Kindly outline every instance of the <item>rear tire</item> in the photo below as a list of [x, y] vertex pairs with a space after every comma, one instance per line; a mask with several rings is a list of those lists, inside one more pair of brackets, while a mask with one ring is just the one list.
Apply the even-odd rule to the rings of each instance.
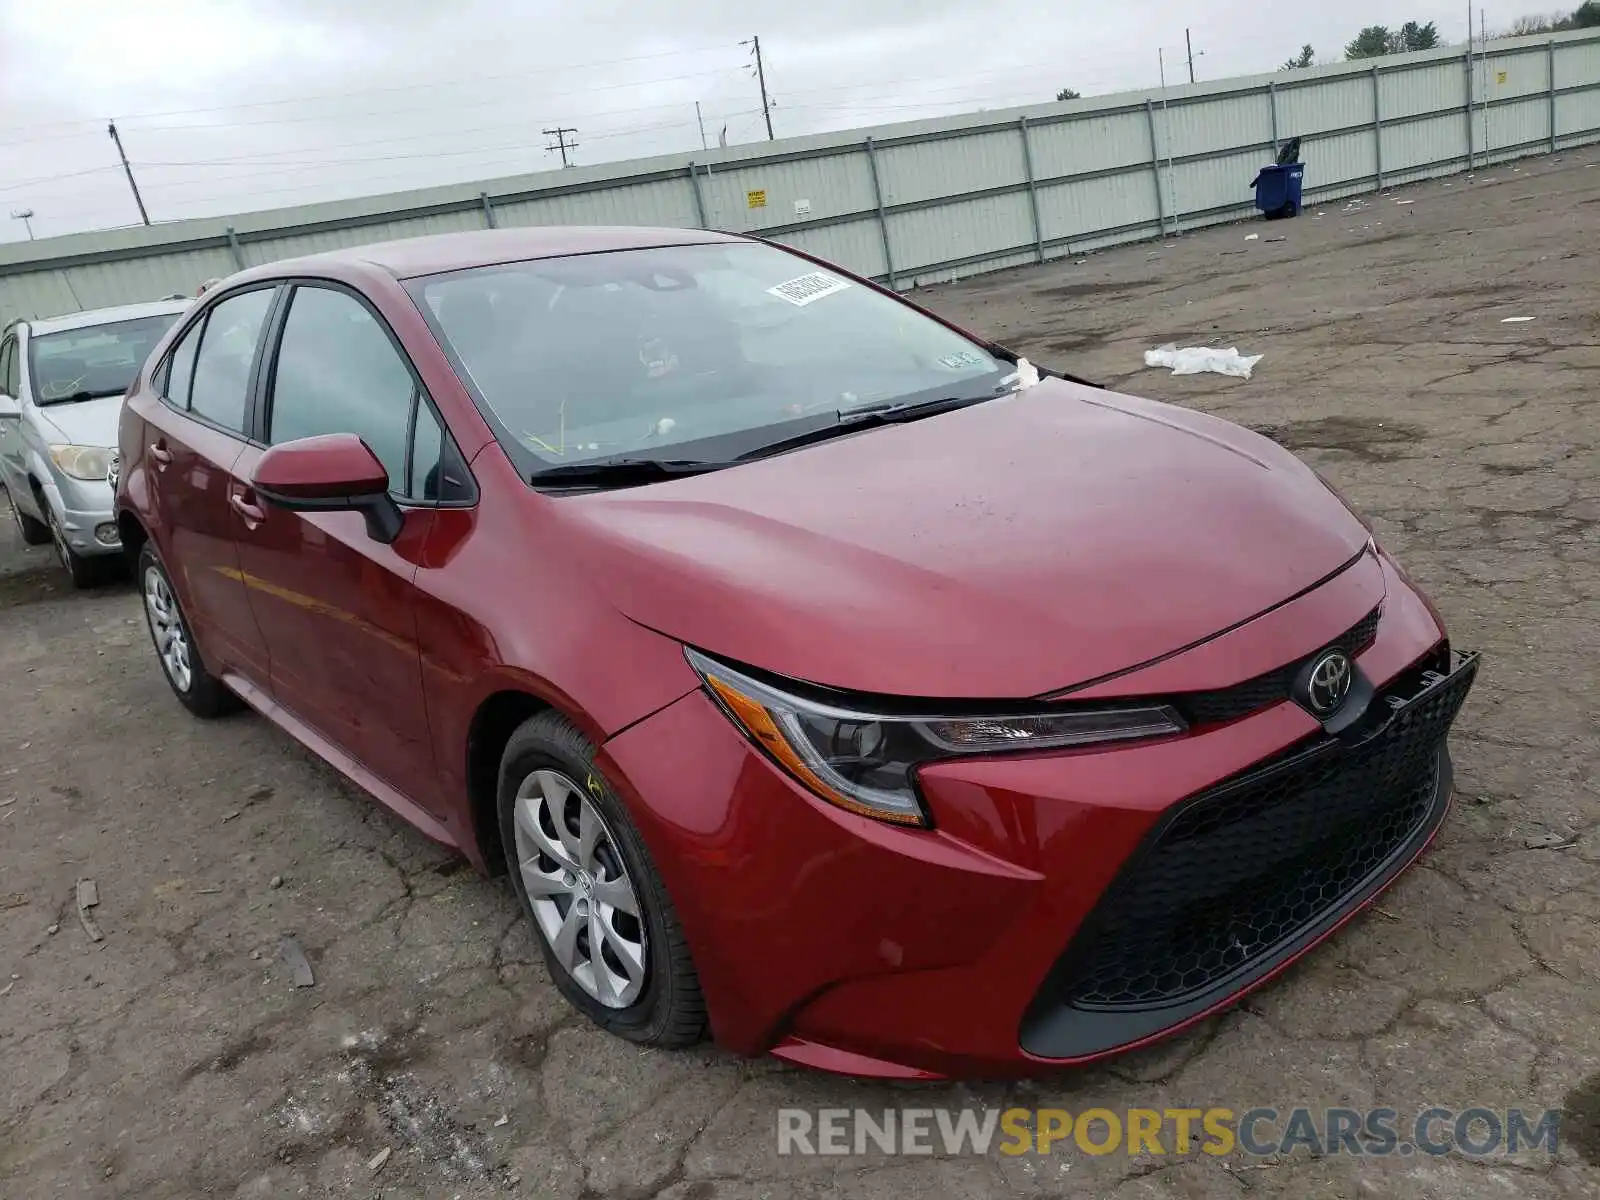
[[138, 557], [137, 573], [147, 622], [163, 673], [177, 698], [191, 713], [203, 719], [212, 719], [239, 709], [243, 702], [206, 669], [169, 577], [151, 542], [146, 542]]
[[553, 981], [568, 1001], [601, 1027], [633, 1043], [662, 1048], [684, 1048], [703, 1040], [707, 1030], [706, 1008], [685, 937], [665, 888], [626, 809], [594, 765], [594, 747], [563, 717], [553, 711], [531, 716], [509, 739], [500, 764], [498, 799], [500, 830], [511, 879], [521, 906], [533, 924]]
[[51, 534], [47, 525], [33, 517], [23, 513], [14, 496], [8, 495], [8, 501], [21, 538], [25, 545], [38, 546], [51, 541]]

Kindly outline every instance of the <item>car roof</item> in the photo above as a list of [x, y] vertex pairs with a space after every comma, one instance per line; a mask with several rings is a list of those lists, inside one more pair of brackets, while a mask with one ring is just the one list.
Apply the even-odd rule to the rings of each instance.
[[340, 264], [374, 267], [398, 279], [403, 279], [518, 261], [620, 250], [741, 241], [737, 236], [697, 229], [634, 227], [536, 226], [431, 235], [341, 249], [273, 263], [250, 274], [289, 275], [297, 268], [316, 269]]
[[188, 298], [175, 300], [171, 299], [95, 309], [39, 319], [30, 319], [19, 323], [28, 325], [31, 336], [37, 337], [45, 334], [106, 324], [152, 316], [183, 313], [193, 301]]

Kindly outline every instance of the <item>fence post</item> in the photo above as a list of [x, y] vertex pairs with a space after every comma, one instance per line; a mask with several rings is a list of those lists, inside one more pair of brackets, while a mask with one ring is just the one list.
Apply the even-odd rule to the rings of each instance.
[[1371, 69], [1372, 93], [1374, 112], [1373, 125], [1375, 144], [1377, 190], [1381, 192], [1384, 187], [1383, 146], [1383, 129], [1381, 111], [1381, 85], [1378, 65], [1374, 63]]
[[707, 210], [696, 163], [692, 159], [688, 165], [688, 173], [692, 185], [696, 209], [700, 228], [705, 229], [710, 229], [707, 218]]
[[1556, 153], [1558, 146], [1557, 119], [1557, 95], [1555, 65], [1555, 44], [1552, 38], [1547, 44], [1547, 71], [1549, 90], [1549, 147], [1552, 154]]
[[[1019, 118], [1019, 131], [1021, 139], [1024, 166], [1033, 227], [1037, 262], [1043, 264], [1045, 260], [1040, 212], [1031, 144], [1029, 134], [1028, 117], [1024, 115]], [[1066, 250], [1070, 256], [1070, 244]]]
[[1277, 85], [1275, 79], [1269, 83], [1269, 98], [1271, 129], [1274, 158], [1276, 159], [1280, 146], [1278, 105], [1277, 104]]
[[868, 159], [887, 278], [891, 290], [899, 291], [892, 253], [874, 140], [869, 136], [863, 143]]
[[1464, 79], [1465, 105], [1464, 109], [1467, 138], [1467, 172], [1472, 172], [1474, 168], [1475, 152], [1473, 133], [1473, 67], [1470, 37], [1468, 47], [1464, 55]]
[[1161, 170], [1158, 138], [1156, 130], [1153, 101], [1147, 98], [1146, 102], [1147, 126], [1150, 140], [1152, 175], [1155, 187], [1158, 217], [1162, 239], [1167, 236], [1167, 224], [1164, 192], [1161, 180]]
[[479, 197], [487, 229], [494, 229], [498, 228], [497, 218], [487, 191], [481, 191]]
[[236, 270], [243, 270], [247, 266], [242, 253], [241, 246], [234, 227], [230, 225], [226, 230], [229, 247]]

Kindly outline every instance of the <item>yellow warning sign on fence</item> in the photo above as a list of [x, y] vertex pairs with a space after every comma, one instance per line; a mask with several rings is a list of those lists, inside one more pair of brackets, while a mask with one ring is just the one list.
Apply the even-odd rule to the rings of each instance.
[[751, 209], [762, 208], [766, 207], [767, 203], [766, 193], [764, 189], [762, 190], [753, 190], [747, 191], [747, 206]]
[[1502, 85], [1506, 83], [1508, 78], [1508, 72], [1505, 70], [1498, 70], [1496, 77], [1497, 84]]

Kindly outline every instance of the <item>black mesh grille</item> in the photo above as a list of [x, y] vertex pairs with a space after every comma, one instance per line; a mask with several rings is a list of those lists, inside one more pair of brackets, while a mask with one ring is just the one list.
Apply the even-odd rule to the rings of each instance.
[[1375, 608], [1369, 615], [1343, 635], [1313, 653], [1284, 666], [1227, 688], [1210, 691], [1179, 694], [1171, 699], [1191, 725], [1210, 725], [1231, 721], [1288, 698], [1293, 680], [1305, 663], [1328, 649], [1336, 647], [1353, 656], [1374, 640], [1381, 610]]
[[1182, 807], [1140, 852], [1095, 912], [1064, 958], [1061, 994], [1073, 1007], [1093, 1009], [1149, 1008], [1178, 1003], [1261, 961], [1352, 896], [1436, 814], [1438, 750], [1468, 690], [1475, 668], [1465, 668], [1420, 694], [1405, 708], [1393, 713], [1382, 695], [1373, 700], [1374, 720], [1392, 712], [1389, 721], [1354, 744], [1325, 738], [1310, 747], [1216, 787]]

